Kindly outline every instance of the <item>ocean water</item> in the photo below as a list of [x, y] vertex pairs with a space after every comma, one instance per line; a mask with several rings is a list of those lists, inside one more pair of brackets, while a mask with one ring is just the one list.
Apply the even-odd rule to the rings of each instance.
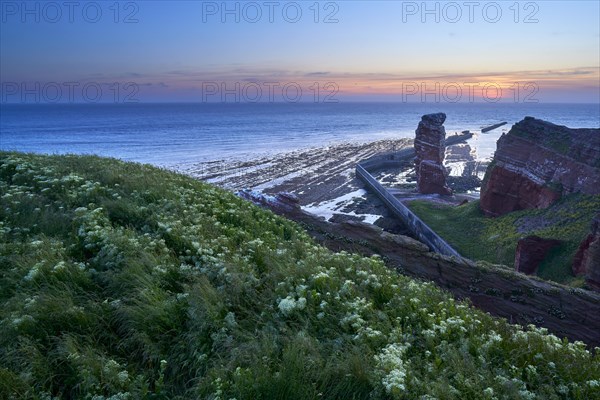
[[0, 149], [53, 154], [72, 153], [101, 155], [165, 166], [221, 159], [240, 159], [267, 154], [346, 142], [365, 142], [379, 139], [412, 137], [422, 114], [444, 111], [447, 115], [445, 126], [448, 134], [465, 130], [478, 131], [483, 127], [506, 120], [509, 124], [488, 134], [476, 135], [471, 144], [478, 152], [477, 157], [483, 159], [492, 155], [498, 136], [527, 115], [570, 127], [600, 127], [600, 104], [468, 104], [426, 103], [422, 104], [392, 103], [341, 103], [173, 104], [112, 104], [0, 105]]

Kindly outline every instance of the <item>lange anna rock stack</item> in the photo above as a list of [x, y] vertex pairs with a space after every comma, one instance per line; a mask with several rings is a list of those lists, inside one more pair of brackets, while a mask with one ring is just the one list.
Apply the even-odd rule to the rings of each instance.
[[446, 185], [446, 180], [447, 172], [443, 165], [445, 153], [445, 138], [446, 134], [443, 124], [446, 118], [445, 113], [437, 113], [423, 115], [416, 131], [415, 146], [416, 157], [415, 161], [418, 191], [423, 194], [437, 194], [448, 195], [452, 193], [451, 189]]

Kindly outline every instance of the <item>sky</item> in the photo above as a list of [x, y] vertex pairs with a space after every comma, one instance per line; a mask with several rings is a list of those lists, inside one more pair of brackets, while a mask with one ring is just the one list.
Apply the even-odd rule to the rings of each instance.
[[99, 97], [101, 101], [274, 101], [296, 99], [326, 102], [330, 99], [412, 101], [480, 101], [600, 103], [600, 1], [458, 1], [454, 2], [358, 1], [121, 1], [0, 1], [0, 74], [2, 102], [37, 101], [79, 101]]

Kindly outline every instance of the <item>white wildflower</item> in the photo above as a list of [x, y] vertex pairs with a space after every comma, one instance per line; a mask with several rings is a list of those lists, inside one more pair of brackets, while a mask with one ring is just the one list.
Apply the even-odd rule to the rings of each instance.
[[117, 376], [119, 381], [119, 382], [123, 384], [127, 382], [129, 378], [128, 372], [126, 371], [120, 371]]
[[237, 324], [235, 317], [235, 314], [232, 312], [228, 312], [224, 319], [224, 320], [228, 327], [233, 328], [238, 325]]
[[279, 310], [285, 315], [290, 315], [293, 311], [297, 309], [301, 310], [305, 308], [306, 304], [306, 298], [302, 297], [296, 301], [294, 297], [289, 296], [280, 301], [278, 305]]
[[60, 261], [60, 262], [56, 264], [53, 268], [53, 271], [57, 272], [62, 271], [66, 269], [66, 263], [64, 261]]
[[536, 395], [533, 393], [525, 389], [524, 390], [520, 390], [519, 393], [521, 397], [522, 398], [526, 400], [534, 400], [536, 399]]
[[30, 281], [36, 278], [39, 274], [39, 269], [41, 265], [38, 263], [33, 266], [28, 273], [24, 278], [24, 280], [29, 281]]
[[377, 369], [382, 376], [381, 381], [387, 393], [394, 395], [398, 395], [402, 393], [406, 390], [405, 382], [406, 382], [407, 371], [406, 364], [402, 358], [409, 345], [405, 345], [394, 343], [385, 347], [382, 352], [375, 356]]

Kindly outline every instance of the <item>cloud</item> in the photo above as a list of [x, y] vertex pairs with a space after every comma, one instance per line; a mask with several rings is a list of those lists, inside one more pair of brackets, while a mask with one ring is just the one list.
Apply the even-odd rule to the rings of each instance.
[[245, 65], [232, 65], [209, 68], [185, 68], [155, 73], [131, 73], [98, 76], [94, 79], [87, 78], [88, 81], [103, 82], [132, 82], [142, 86], [152, 86], [154, 91], [167, 93], [200, 90], [205, 82], [213, 82], [231, 87], [237, 83], [255, 82], [259, 84], [276, 83], [281, 86], [293, 82], [307, 88], [319, 80], [322, 84], [332, 82], [339, 86], [340, 95], [397, 95], [403, 93], [408, 83], [420, 85], [424, 84], [427, 89], [434, 88], [436, 84], [442, 87], [457, 84], [464, 88], [466, 84], [473, 84], [480, 88], [490, 84], [506, 88], [506, 93], [512, 93], [515, 84], [522, 85], [533, 83], [540, 89], [540, 93], [546, 91], [571, 92], [596, 90], [600, 95], [600, 68], [595, 66], [559, 69], [504, 71], [485, 71], [474, 73], [441, 72], [436, 74], [405, 71], [393, 73], [330, 71], [306, 71], [290, 69], [262, 68]]
[[330, 74], [330, 72], [310, 72], [303, 75], [308, 77], [311, 76], [326, 76]]

